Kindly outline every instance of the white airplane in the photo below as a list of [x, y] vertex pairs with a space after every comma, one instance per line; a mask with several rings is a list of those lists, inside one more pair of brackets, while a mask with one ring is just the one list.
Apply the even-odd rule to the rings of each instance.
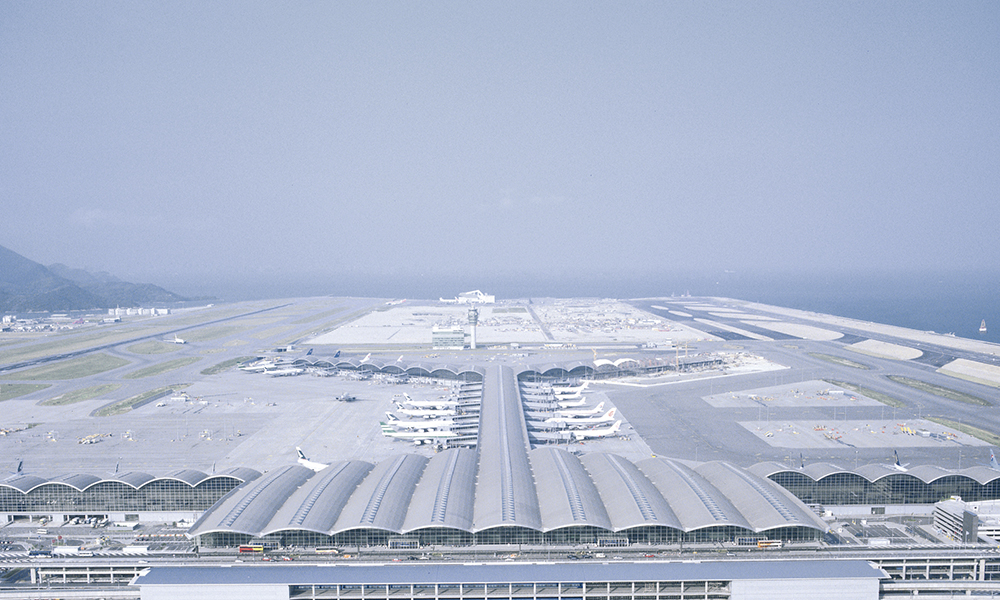
[[556, 416], [559, 417], [588, 416], [597, 414], [602, 411], [605, 403], [602, 402], [594, 407], [585, 409], [567, 410], [560, 410], [556, 411]]
[[453, 416], [457, 413], [455, 409], [412, 408], [408, 408], [399, 403], [395, 403], [398, 412], [401, 414], [413, 417], [438, 417]]
[[175, 334], [172, 340], [165, 340], [169, 343], [180, 344], [186, 344], [185, 340], [180, 338]]
[[413, 400], [408, 394], [404, 393], [402, 395], [405, 399], [403, 403], [405, 406], [417, 408], [453, 408], [458, 406], [458, 401], [441, 398], [433, 400]]
[[617, 420], [614, 424], [609, 427], [602, 429], [578, 430], [571, 432], [576, 440], [580, 440], [588, 438], [598, 438], [614, 436], [619, 431], [622, 420]]
[[382, 422], [381, 424], [383, 436], [388, 437], [413, 441], [417, 445], [439, 441], [457, 437], [458, 434], [449, 430], [436, 429], [409, 431], [398, 431], [392, 428], [389, 424]]
[[295, 367], [288, 367], [277, 369], [265, 370], [266, 373], [272, 377], [276, 377], [295, 376], [300, 374], [304, 372], [304, 369]]
[[270, 360], [261, 360], [263, 361], [258, 361], [239, 367], [242, 371], [250, 373], [258, 373], [272, 368], [276, 366], [276, 363]]
[[318, 472], [328, 467], [329, 465], [308, 460], [305, 455], [301, 448], [296, 447], [298, 458], [298, 463], [308, 468]]
[[907, 466], [911, 463], [901, 464], [897, 453], [894, 449], [894, 464], [891, 466], [896, 470], [902, 472], [908, 472]]
[[567, 408], [570, 407], [582, 406], [587, 402], [586, 398], [581, 396], [578, 400], [568, 400], [558, 401], [557, 404], [561, 407]]
[[454, 426], [454, 422], [451, 418], [437, 419], [407, 420], [401, 420], [394, 414], [390, 412], [386, 412], [387, 424], [395, 428], [414, 429], [420, 429], [446, 427]]
[[613, 421], [616, 413], [616, 408], [612, 408], [601, 416], [587, 417], [552, 417], [545, 420], [545, 423], [549, 423], [564, 424], [568, 426], [589, 425], [598, 424]]

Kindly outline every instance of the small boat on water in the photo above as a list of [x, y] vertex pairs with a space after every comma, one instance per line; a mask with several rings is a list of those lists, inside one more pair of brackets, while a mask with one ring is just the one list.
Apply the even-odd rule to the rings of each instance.
[[981, 333], [985, 333], [987, 332], [987, 328], [986, 324], [985, 319], [983, 319], [979, 328], [979, 332]]

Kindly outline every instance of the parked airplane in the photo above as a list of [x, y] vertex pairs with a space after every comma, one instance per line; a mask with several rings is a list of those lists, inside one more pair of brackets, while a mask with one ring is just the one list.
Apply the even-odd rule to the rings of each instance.
[[557, 389], [553, 389], [553, 394], [557, 400], [566, 400], [579, 398], [582, 396], [583, 390], [571, 391], [564, 391]]
[[388, 421], [388, 425], [398, 428], [411, 429], [420, 429], [444, 427], [449, 427], [455, 424], [451, 418], [437, 419], [407, 420], [401, 420], [394, 414], [390, 412], [385, 412]]
[[616, 413], [616, 408], [612, 408], [601, 416], [587, 417], [552, 417], [544, 421], [547, 423], [554, 423], [563, 424], [568, 426], [591, 425], [613, 421]]
[[587, 398], [581, 396], [578, 400], [563, 400], [557, 402], [560, 407], [571, 407], [582, 406], [587, 402]]
[[278, 377], [295, 376], [300, 374], [304, 372], [304, 369], [295, 367], [285, 367], [287, 368], [273, 369], [269, 369], [264, 371], [272, 377]]
[[581, 430], [576, 430], [572, 432], [573, 435], [576, 440], [580, 440], [590, 438], [594, 438], [611, 437], [618, 433], [622, 422], [622, 420], [617, 420], [614, 424], [609, 427], [601, 429]]
[[298, 463], [308, 468], [318, 472], [328, 467], [329, 465], [308, 460], [305, 455], [301, 448], [296, 447], [298, 458]]
[[458, 401], [441, 398], [433, 400], [413, 400], [408, 394], [404, 393], [402, 395], [405, 399], [403, 404], [410, 407], [419, 408], [453, 408], [458, 406]]
[[902, 472], [908, 472], [907, 466], [908, 467], [910, 463], [900, 464], [900, 460], [896, 451], [894, 449], [894, 464], [891, 466], [896, 470]]
[[276, 363], [272, 360], [259, 360], [239, 367], [242, 371], [250, 373], [258, 373], [275, 367]]
[[413, 441], [417, 445], [439, 441], [457, 437], [458, 434], [449, 430], [437, 429], [409, 431], [398, 431], [392, 428], [389, 424], [382, 422], [381, 424], [383, 436]]
[[408, 408], [397, 402], [395, 403], [398, 413], [413, 417], [431, 417], [454, 416], [456, 412], [455, 408], [449, 409], [415, 408]]
[[1, 481], [5, 482], [19, 477], [23, 475], [23, 460], [19, 460], [15, 471], [8, 473], [10, 474]]
[[557, 417], [564, 417], [587, 416], [598, 414], [603, 408], [605, 403], [602, 402], [594, 407], [585, 409], [565, 410], [559, 410], [555, 413]]

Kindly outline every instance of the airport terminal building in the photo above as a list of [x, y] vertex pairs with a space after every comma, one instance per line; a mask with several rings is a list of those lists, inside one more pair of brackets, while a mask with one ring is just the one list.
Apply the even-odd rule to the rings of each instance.
[[530, 448], [515, 369], [498, 365], [484, 370], [478, 449], [451, 448], [429, 458], [407, 453], [376, 464], [359, 461], [337, 462], [318, 472], [296, 465], [275, 470], [234, 490], [204, 514], [188, 533], [205, 546], [232, 546], [258, 539], [273, 545], [317, 546], [322, 545], [406, 547], [527, 544], [561, 545], [592, 544], [604, 546], [675, 543], [679, 541], [732, 541], [743, 537], [800, 541], [822, 538], [827, 525], [808, 507], [774, 482], [723, 462], [706, 463], [694, 468], [667, 458], [652, 458], [633, 463], [616, 455], [596, 452], [578, 455], [553, 446]]

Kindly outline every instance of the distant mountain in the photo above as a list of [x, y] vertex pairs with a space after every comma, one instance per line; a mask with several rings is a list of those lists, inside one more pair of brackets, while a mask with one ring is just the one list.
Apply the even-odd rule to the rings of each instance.
[[178, 302], [187, 299], [152, 284], [135, 284], [124, 281], [104, 272], [94, 274], [60, 264], [56, 264], [46, 267], [22, 256], [0, 245], [0, 311], [60, 311], [110, 308], [116, 306], [135, 306], [143, 304]]

